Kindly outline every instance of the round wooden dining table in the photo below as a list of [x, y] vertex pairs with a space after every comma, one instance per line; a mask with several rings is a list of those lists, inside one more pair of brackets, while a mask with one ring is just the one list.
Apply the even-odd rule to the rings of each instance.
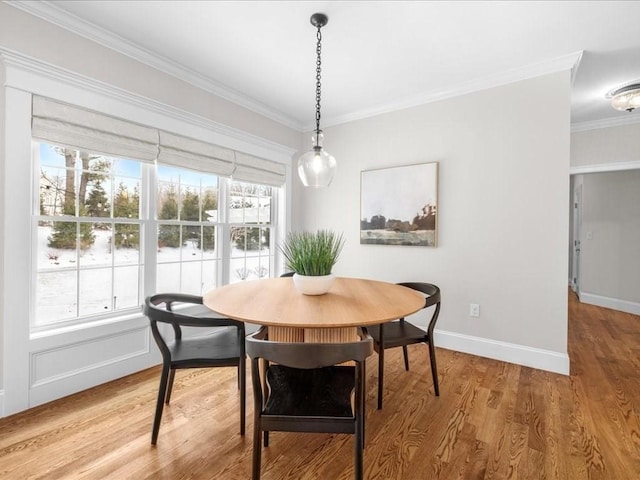
[[357, 337], [357, 327], [378, 324], [407, 316], [424, 308], [425, 300], [421, 294], [409, 288], [388, 282], [355, 278], [337, 277], [329, 292], [323, 295], [304, 295], [295, 288], [291, 277], [247, 281], [231, 284], [208, 291], [203, 297], [204, 305], [222, 315], [245, 322], [268, 326], [270, 339], [276, 341], [303, 342], [351, 342]]

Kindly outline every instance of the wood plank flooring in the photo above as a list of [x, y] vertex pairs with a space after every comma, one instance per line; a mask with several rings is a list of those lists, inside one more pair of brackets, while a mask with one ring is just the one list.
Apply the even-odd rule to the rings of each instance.
[[[570, 293], [569, 312], [569, 349], [572, 375], [564, 376], [438, 348], [441, 397], [434, 397], [426, 347], [410, 346], [411, 371], [405, 373], [400, 349], [386, 351], [385, 409], [376, 411], [376, 354], [369, 358], [365, 462], [365, 479], [423, 480], [434, 479], [585, 479], [634, 480], [640, 477], [640, 317], [578, 303]], [[234, 368], [178, 372], [171, 405], [165, 409], [157, 447], [150, 446], [150, 433], [160, 369], [154, 368], [1, 420], [0, 418], [0, 479], [199, 479], [246, 480], [251, 474], [252, 395], [248, 393], [246, 437], [239, 436], [238, 395]], [[352, 435], [273, 433], [269, 447], [263, 450], [263, 480], [304, 479], [352, 479]]]

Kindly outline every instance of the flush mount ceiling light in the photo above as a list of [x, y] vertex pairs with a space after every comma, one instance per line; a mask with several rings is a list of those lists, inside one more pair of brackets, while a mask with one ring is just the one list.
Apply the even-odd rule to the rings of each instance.
[[640, 83], [635, 83], [614, 89], [607, 94], [607, 98], [611, 98], [611, 106], [617, 110], [631, 112], [636, 108], [640, 107]]
[[328, 17], [321, 13], [316, 13], [311, 16], [310, 21], [313, 26], [317, 28], [317, 42], [316, 51], [317, 55], [316, 66], [316, 110], [315, 114], [316, 128], [312, 138], [313, 148], [299, 157], [298, 162], [298, 174], [304, 186], [311, 187], [328, 187], [332, 180], [336, 169], [336, 159], [322, 147], [323, 135], [320, 129], [321, 75], [321, 28], [326, 25], [328, 21]]

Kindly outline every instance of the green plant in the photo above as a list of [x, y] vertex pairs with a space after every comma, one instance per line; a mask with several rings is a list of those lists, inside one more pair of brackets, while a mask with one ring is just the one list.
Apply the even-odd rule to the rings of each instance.
[[342, 234], [339, 235], [332, 231], [328, 230], [319, 230], [315, 232], [290, 232], [287, 237], [283, 245], [279, 247], [286, 260], [286, 267], [290, 270], [301, 275], [312, 276], [322, 276], [330, 274], [333, 266], [337, 260], [344, 244], [344, 239]]

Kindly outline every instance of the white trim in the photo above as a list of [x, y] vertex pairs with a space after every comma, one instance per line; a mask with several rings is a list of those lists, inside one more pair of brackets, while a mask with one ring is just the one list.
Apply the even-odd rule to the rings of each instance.
[[627, 114], [625, 115], [604, 119], [571, 124], [571, 133], [575, 133], [599, 129], [617, 127], [640, 123], [640, 117], [637, 113]]
[[[582, 51], [570, 54], [546, 61], [493, 75], [488, 77], [453, 86], [449, 89], [444, 91], [423, 93], [394, 102], [336, 117], [325, 119], [323, 116], [323, 126], [328, 127], [399, 110], [460, 96], [544, 75], [566, 70], [572, 70], [572, 78], [582, 57]], [[309, 131], [313, 129], [313, 125], [306, 125], [304, 131]]]
[[580, 302], [601, 307], [612, 309], [636, 315], [640, 315], [640, 303], [608, 297], [590, 293], [586, 293], [581, 291], [579, 295]]
[[97, 25], [93, 24], [74, 15], [47, 1], [34, 2], [17, 0], [7, 4], [23, 11], [120, 53], [126, 56], [197, 87], [290, 128], [301, 131], [301, 124], [288, 115], [275, 109], [228, 86], [215, 81], [195, 71], [155, 53], [145, 49]]
[[6, 416], [4, 412], [4, 390], [0, 390], [0, 418], [2, 418]]
[[570, 374], [570, 364], [568, 354], [499, 341], [450, 332], [435, 330], [435, 343], [437, 347], [448, 349], [529, 367], [566, 375]]
[[640, 161], [633, 161], [629, 162], [620, 162], [610, 163], [579, 166], [574, 166], [570, 167], [569, 172], [570, 175], [597, 173], [632, 170], [640, 169]]

